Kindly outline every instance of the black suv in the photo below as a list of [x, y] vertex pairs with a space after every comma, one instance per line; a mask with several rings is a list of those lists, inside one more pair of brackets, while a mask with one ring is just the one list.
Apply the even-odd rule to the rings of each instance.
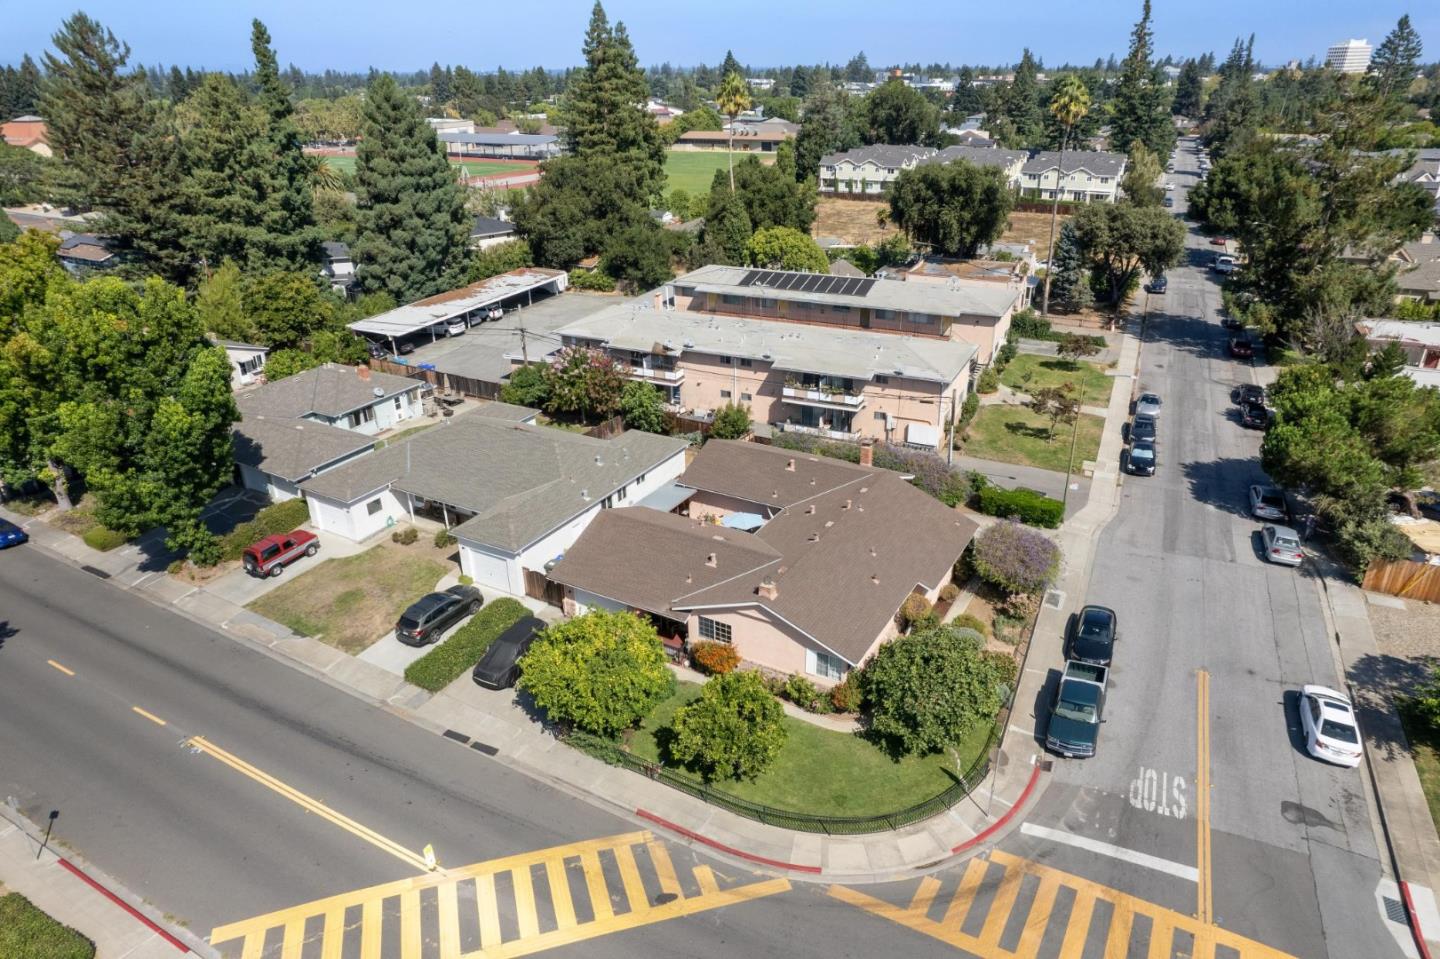
[[1088, 605], [1082, 608], [1072, 623], [1069, 640], [1068, 659], [1097, 665], [1110, 666], [1114, 644], [1117, 638], [1118, 622], [1114, 610], [1101, 606]]
[[429, 593], [410, 605], [400, 617], [395, 628], [396, 638], [403, 644], [417, 647], [436, 642], [445, 630], [465, 616], [472, 615], [484, 604], [480, 591], [475, 586], [455, 585], [443, 592]]
[[1132, 443], [1142, 441], [1155, 442], [1157, 438], [1157, 420], [1153, 417], [1138, 414], [1132, 421], [1129, 437]]
[[1242, 406], [1249, 404], [1268, 406], [1268, 396], [1264, 387], [1254, 384], [1242, 384], [1234, 392], [1235, 402]]
[[1242, 403], [1240, 410], [1240, 421], [1242, 426], [1253, 429], [1264, 429], [1269, 426], [1271, 417], [1270, 411], [1260, 403]]
[[506, 689], [515, 684], [520, 672], [518, 663], [538, 636], [547, 627], [543, 621], [533, 616], [526, 616], [516, 622], [495, 639], [473, 669], [472, 678], [476, 684], [493, 689]]

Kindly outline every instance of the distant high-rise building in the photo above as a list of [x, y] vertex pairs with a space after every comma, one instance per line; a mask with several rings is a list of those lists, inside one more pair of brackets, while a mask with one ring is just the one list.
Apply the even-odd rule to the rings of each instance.
[[1326, 55], [1325, 66], [1342, 73], [1361, 73], [1366, 71], [1369, 65], [1373, 50], [1368, 41], [1361, 39], [1350, 39], [1330, 47]]

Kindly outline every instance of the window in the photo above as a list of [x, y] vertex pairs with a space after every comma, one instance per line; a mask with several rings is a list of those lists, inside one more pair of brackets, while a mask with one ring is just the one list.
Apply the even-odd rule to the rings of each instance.
[[741, 400], [744, 402], [749, 402], [753, 400], [753, 394], [745, 392], [741, 392]]
[[832, 313], [843, 314], [848, 314], [851, 308], [848, 306], [835, 305], [830, 307]]
[[731, 365], [733, 361], [732, 357], [723, 355], [718, 357], [719, 361], [722, 365]]
[[402, 396], [397, 395], [394, 399], [394, 408], [397, 412], [402, 410], [403, 404]]
[[873, 309], [872, 314], [873, 318], [877, 320], [889, 320], [893, 318], [893, 311], [886, 309]]
[[934, 315], [923, 313], [911, 313], [910, 318], [915, 324], [930, 325], [935, 323], [936, 319]]
[[352, 413], [347, 417], [347, 423], [351, 429], [357, 428], [364, 424], [371, 423], [375, 421], [375, 414], [374, 407], [366, 407]]
[[1100, 177], [1100, 183], [1105, 184], [1110, 183], [1111, 177]]
[[733, 306], [741, 305], [743, 301], [740, 295], [723, 294], [720, 298], [722, 303]]
[[263, 369], [264, 361], [264, 356], [257, 356], [240, 361], [238, 365], [241, 375], [249, 375], [258, 372]]
[[613, 498], [617, 501], [625, 501], [628, 491], [628, 486], [621, 486], [615, 493]]
[[885, 375], [876, 375], [874, 378], [874, 382], [879, 385], [885, 385], [889, 383], [889, 377]]
[[637, 485], [639, 484], [643, 484], [648, 474], [646, 473], [642, 473], [637, 477], [636, 481]]
[[381, 511], [382, 505], [382, 501], [379, 497], [367, 503], [367, 515], [374, 515]]
[[732, 632], [730, 624], [716, 621], [702, 616], [699, 619], [699, 632], [701, 637], [708, 640], [727, 643], [732, 643]]
[[830, 679], [839, 680], [844, 677], [845, 669], [843, 661], [837, 656], [824, 652], [817, 651], [813, 653], [814, 661], [814, 668], [810, 671], [815, 675]]
[[732, 397], [732, 393], [730, 390], [722, 389], [720, 392], [720, 397], [723, 399], [729, 399]]
[[874, 419], [878, 421], [884, 421], [888, 418], [886, 412], [878, 410], [874, 412]]
[[753, 368], [753, 360], [750, 358], [739, 358], [739, 366], [743, 368]]

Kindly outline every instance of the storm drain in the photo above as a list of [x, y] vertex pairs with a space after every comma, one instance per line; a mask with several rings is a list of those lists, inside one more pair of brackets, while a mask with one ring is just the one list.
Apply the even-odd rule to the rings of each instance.
[[1400, 900], [1385, 896], [1381, 896], [1387, 918], [1391, 921], [1402, 925], [1407, 924], [1407, 918], [1405, 909], [1403, 904]]
[[1044, 604], [1055, 609], [1059, 609], [1063, 607], [1065, 600], [1065, 592], [1057, 590], [1049, 590], [1046, 594]]

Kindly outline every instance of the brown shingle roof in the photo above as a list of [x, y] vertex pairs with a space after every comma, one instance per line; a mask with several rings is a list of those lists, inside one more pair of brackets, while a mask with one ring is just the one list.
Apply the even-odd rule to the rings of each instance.
[[701, 449], [680, 480], [681, 484], [699, 490], [712, 492], [754, 503], [762, 514], [795, 504], [854, 480], [875, 473], [874, 469], [835, 459], [735, 440], [711, 440]]

